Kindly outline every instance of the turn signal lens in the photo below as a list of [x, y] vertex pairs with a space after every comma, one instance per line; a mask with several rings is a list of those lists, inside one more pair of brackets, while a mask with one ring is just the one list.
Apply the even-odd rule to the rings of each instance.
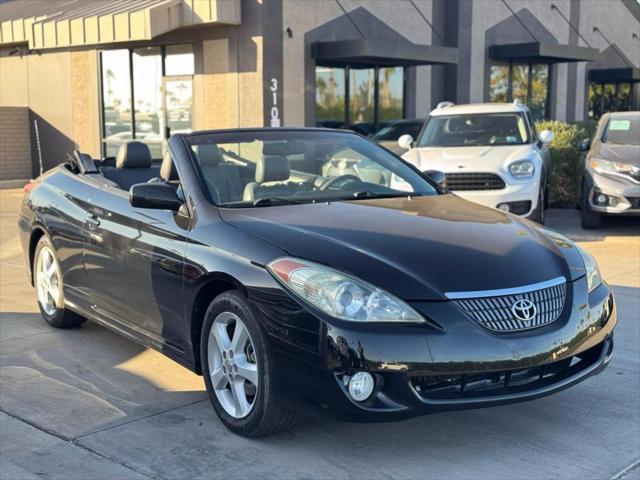
[[294, 295], [330, 316], [344, 320], [362, 322], [400, 322], [421, 323], [425, 321], [420, 315], [403, 301], [384, 291], [362, 280], [328, 267], [303, 260], [292, 258], [283, 258], [274, 261], [267, 265], [268, 270], [290, 290]]

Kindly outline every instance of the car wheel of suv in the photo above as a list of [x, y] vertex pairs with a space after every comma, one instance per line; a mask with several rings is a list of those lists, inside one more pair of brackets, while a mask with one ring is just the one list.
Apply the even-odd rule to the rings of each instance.
[[254, 437], [268, 435], [288, 428], [295, 422], [297, 414], [280, 406], [276, 397], [275, 388], [274, 362], [264, 334], [252, 310], [243, 295], [237, 291], [222, 293], [212, 301], [206, 313], [202, 329], [201, 344], [201, 359], [206, 388], [214, 409], [225, 426], [233, 432], [246, 437]]
[[54, 328], [66, 328], [78, 326], [84, 322], [85, 318], [65, 308], [62, 276], [59, 264], [53, 246], [47, 237], [43, 236], [39, 241], [36, 247], [32, 273], [37, 294], [39, 309], [44, 320]]

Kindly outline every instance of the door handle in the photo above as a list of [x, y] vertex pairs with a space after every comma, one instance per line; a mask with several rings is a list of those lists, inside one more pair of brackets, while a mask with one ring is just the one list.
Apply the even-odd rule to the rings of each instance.
[[88, 215], [86, 221], [89, 229], [94, 230], [100, 225], [100, 221], [96, 215], [92, 213]]

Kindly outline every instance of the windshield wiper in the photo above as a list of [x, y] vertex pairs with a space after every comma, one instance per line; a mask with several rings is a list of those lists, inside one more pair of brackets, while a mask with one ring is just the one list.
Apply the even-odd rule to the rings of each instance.
[[265, 197], [256, 199], [253, 203], [252, 206], [256, 207], [261, 206], [281, 205], [302, 204], [309, 203], [309, 201], [292, 199], [293, 198], [279, 197]]
[[404, 193], [396, 192], [383, 193], [379, 192], [367, 191], [359, 191], [352, 194], [353, 199], [361, 199], [384, 198], [394, 198], [420, 196], [420, 194], [416, 194], [411, 192]]

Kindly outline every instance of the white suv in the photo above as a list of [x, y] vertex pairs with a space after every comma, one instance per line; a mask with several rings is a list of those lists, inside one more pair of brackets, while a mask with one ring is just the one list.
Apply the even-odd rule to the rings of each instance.
[[544, 211], [547, 201], [547, 168], [549, 157], [547, 145], [553, 138], [553, 132], [545, 130], [537, 134], [530, 111], [527, 107], [516, 100], [513, 104], [490, 103], [484, 104], [455, 105], [449, 102], [443, 102], [432, 112], [416, 140], [407, 135], [400, 137], [398, 143], [401, 148], [410, 148], [402, 157], [422, 170], [437, 170], [445, 173], [449, 190], [467, 199], [492, 207], [530, 218], [544, 224]]

